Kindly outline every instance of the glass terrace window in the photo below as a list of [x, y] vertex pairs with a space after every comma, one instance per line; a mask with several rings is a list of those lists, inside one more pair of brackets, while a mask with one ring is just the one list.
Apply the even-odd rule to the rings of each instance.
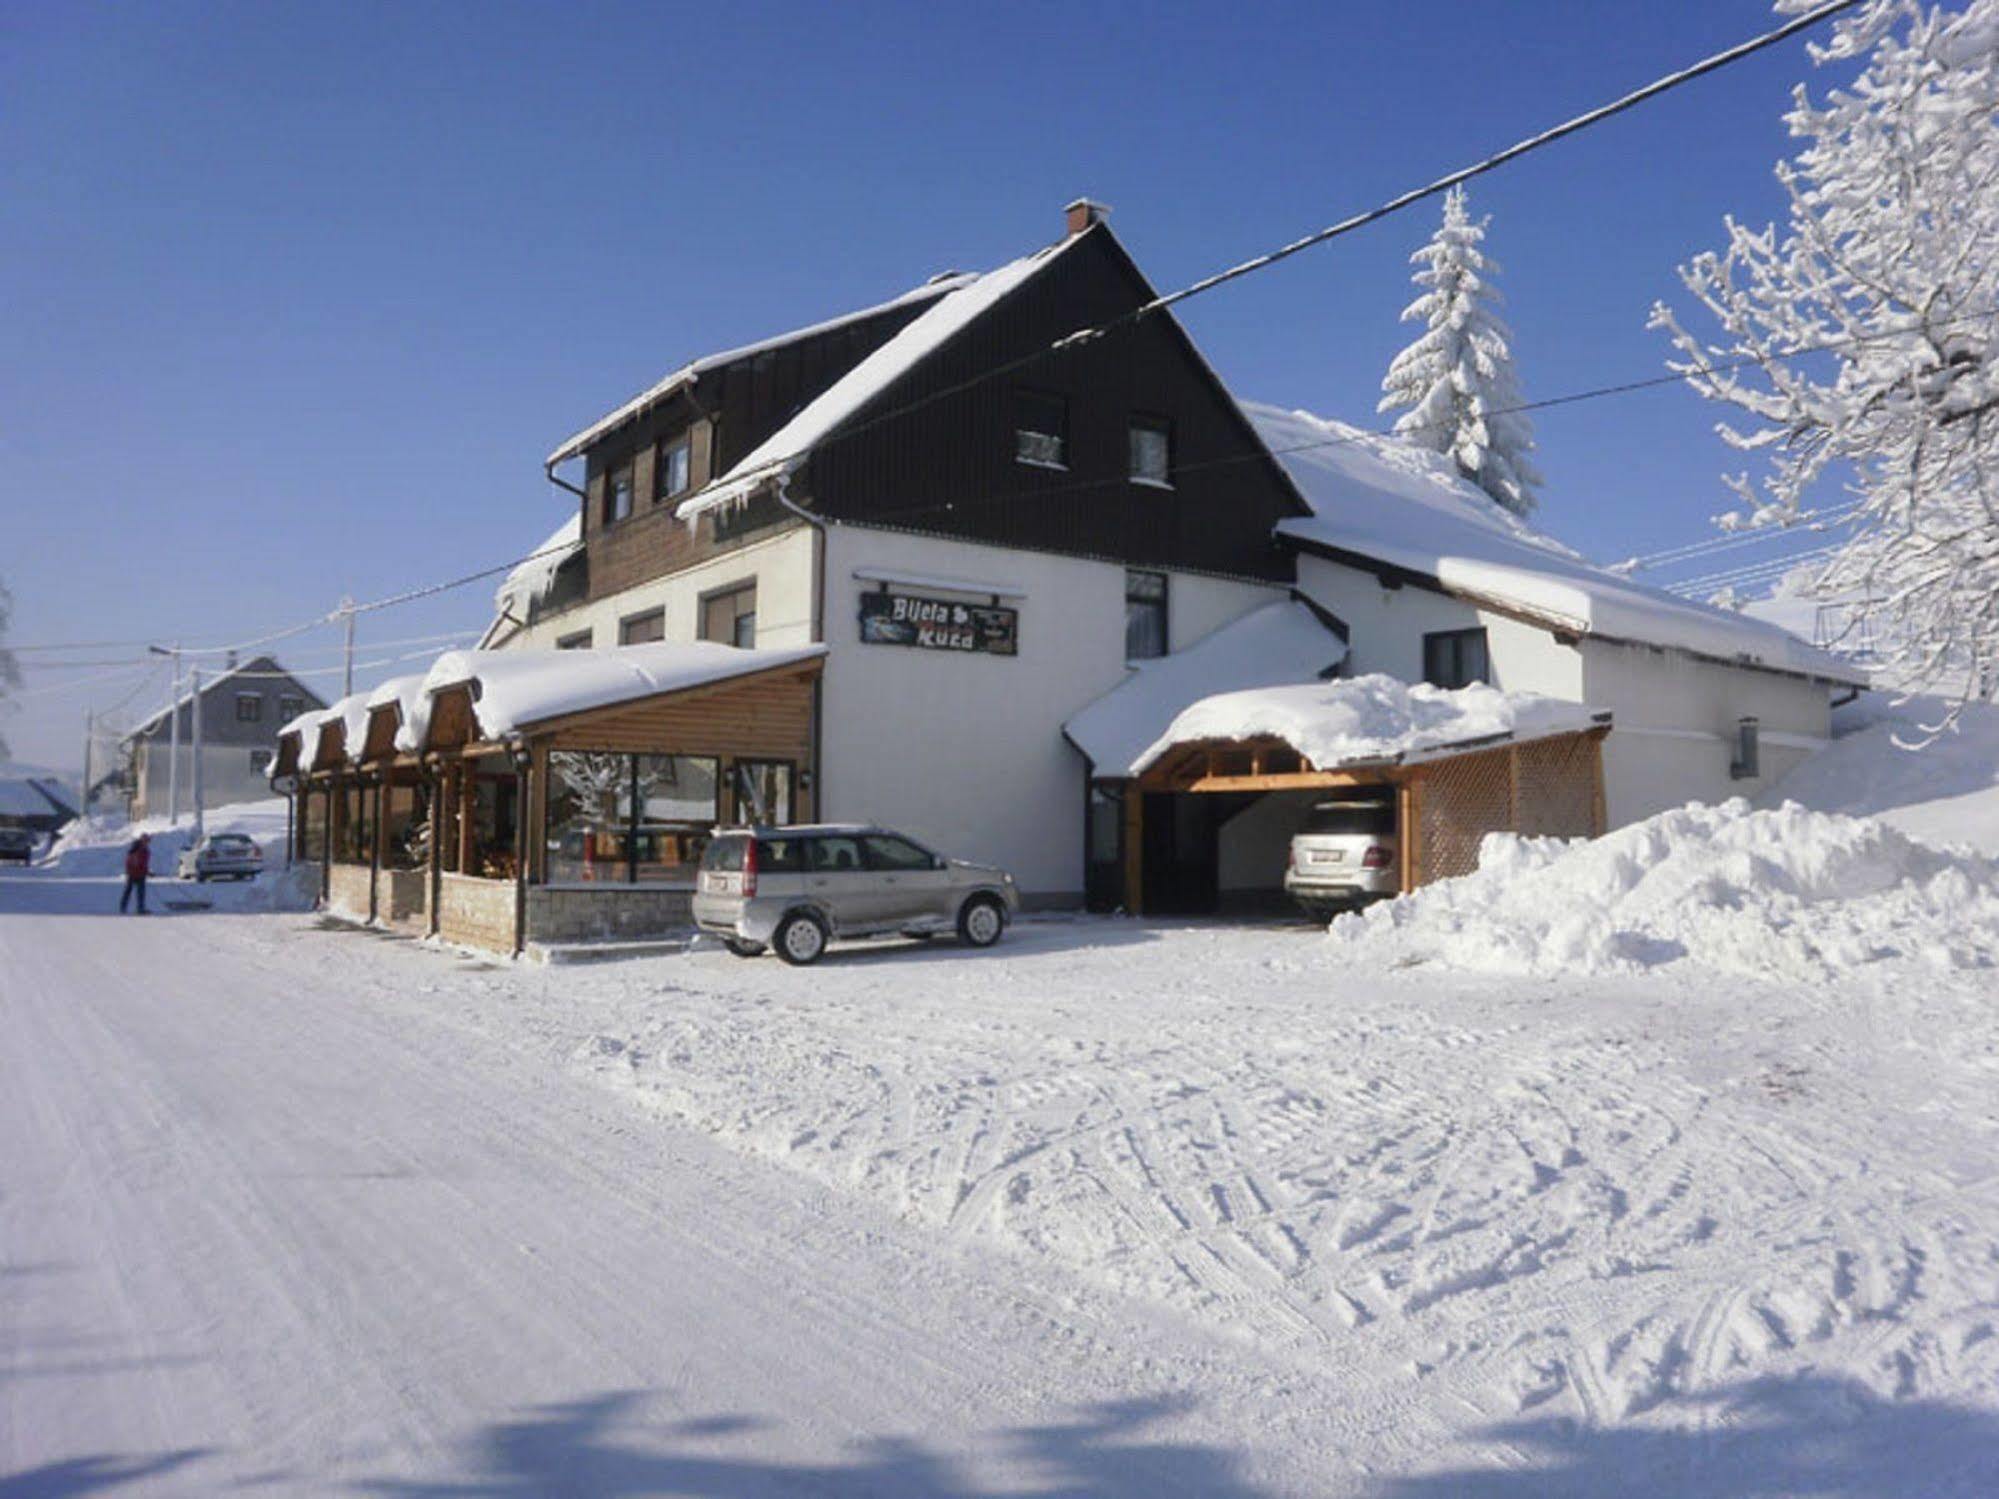
[[621, 646], [655, 642], [664, 640], [664, 608], [626, 618], [619, 623], [619, 639]]
[[633, 490], [632, 466], [628, 463], [606, 475], [603, 508], [603, 521], [608, 525], [629, 517], [632, 512]]
[[1160, 572], [1131, 570], [1126, 573], [1126, 612], [1125, 657], [1128, 662], [1165, 656], [1168, 647], [1167, 592], [1167, 576]]
[[1168, 487], [1172, 485], [1172, 434], [1170, 422], [1160, 418], [1134, 417], [1129, 426], [1129, 478], [1136, 483]]
[[1060, 469], [1067, 467], [1067, 403], [1063, 397], [1031, 391], [1017, 391], [1015, 395], [1016, 415], [1016, 460], [1023, 464]]
[[658, 497], [663, 499], [681, 494], [689, 488], [691, 477], [691, 438], [685, 434], [661, 444], [657, 461]]
[[1454, 689], [1490, 680], [1487, 633], [1484, 628], [1429, 633], [1424, 636], [1424, 678], [1429, 684], [1448, 689]]
[[719, 814], [720, 762], [710, 757], [554, 750], [550, 755], [546, 827], [546, 873], [550, 883], [599, 882], [624, 883], [691, 878]]
[[754, 648], [756, 623], [756, 586], [752, 583], [709, 596], [702, 603], [700, 638], [745, 648]]

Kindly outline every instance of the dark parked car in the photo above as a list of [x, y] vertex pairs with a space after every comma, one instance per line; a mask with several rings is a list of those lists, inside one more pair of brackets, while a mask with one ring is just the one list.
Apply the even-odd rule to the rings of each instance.
[[25, 865], [32, 861], [38, 846], [38, 836], [32, 830], [14, 827], [0, 827], [0, 861], [11, 860]]

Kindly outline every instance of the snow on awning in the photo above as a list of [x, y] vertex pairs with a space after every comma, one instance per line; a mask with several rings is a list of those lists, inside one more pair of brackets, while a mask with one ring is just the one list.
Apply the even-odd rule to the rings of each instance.
[[440, 656], [424, 679], [422, 691], [430, 698], [455, 687], [472, 687], [475, 722], [481, 737], [489, 741], [507, 738], [530, 726], [567, 715], [706, 685], [818, 659], [827, 651], [823, 645], [784, 649], [744, 649], [713, 642], [661, 642], [584, 651], [547, 649], [459, 650]]
[[1315, 416], [1251, 401], [1238, 404], [1313, 509], [1314, 516], [1279, 522], [1279, 536], [1377, 561], [1437, 580], [1443, 588], [1470, 601], [1520, 613], [1566, 632], [1685, 649], [1713, 658], [1865, 685], [1866, 673], [1769, 622], [1689, 600], [1604, 570], [1512, 515], [1459, 474], [1446, 458], [1395, 439]]
[[1214, 694], [1308, 682], [1340, 664], [1348, 648], [1307, 605], [1287, 600], [1270, 603], [1219, 629], [1182, 651], [1135, 665], [1131, 676], [1066, 721], [1063, 734], [1090, 760], [1095, 775], [1114, 778], [1136, 775], [1149, 760], [1149, 752], [1185, 708]]
[[1350, 679], [1269, 687], [1217, 694], [1190, 705], [1132, 762], [1136, 775], [1177, 745], [1273, 738], [1290, 745], [1317, 771], [1367, 764], [1409, 763], [1507, 740], [1518, 742], [1606, 725], [1610, 717], [1583, 704], [1526, 692], [1506, 692], [1480, 683], [1457, 690], [1407, 683], [1380, 673]]
[[681, 503], [675, 514], [690, 524], [704, 514], [742, 503], [762, 487], [790, 476], [820, 442], [1003, 298], [1045, 268], [1083, 236], [1074, 236], [985, 274], [963, 277], [941, 298], [817, 397], [713, 484]]
[[[377, 685], [365, 698], [368, 715], [392, 705], [398, 713], [398, 725], [394, 739], [394, 747], [398, 752], [411, 753], [421, 749], [428, 723], [430, 700], [425, 688], [427, 673], [416, 673], [390, 678]], [[364, 742], [350, 738], [347, 748], [350, 758], [359, 760]]]

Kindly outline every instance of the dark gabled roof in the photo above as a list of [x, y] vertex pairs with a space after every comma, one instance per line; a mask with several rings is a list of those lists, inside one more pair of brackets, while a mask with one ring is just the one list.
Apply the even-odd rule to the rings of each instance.
[[[315, 705], [324, 706], [323, 699], [300, 682], [271, 656], [259, 655], [226, 670], [202, 685], [201, 695], [204, 699], [217, 690], [233, 683], [240, 684], [241, 680], [253, 673], [257, 679], [283, 678]], [[177, 711], [193, 701], [194, 693], [183, 694], [170, 705], [160, 709], [127, 732], [123, 737], [127, 741], [145, 736], [166, 722], [170, 713]]]

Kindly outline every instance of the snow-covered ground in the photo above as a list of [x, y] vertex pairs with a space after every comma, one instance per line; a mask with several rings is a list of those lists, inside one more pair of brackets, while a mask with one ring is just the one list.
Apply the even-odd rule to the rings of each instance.
[[0, 967], [11, 979], [0, 1215], [8, 1251], [4, 1453], [15, 1469], [163, 1459], [159, 1489], [203, 1494], [255, 1474], [280, 1491], [546, 1493], [568, 1463], [575, 1493], [1188, 1493], [1192, 1494], [1985, 1493], [1999, 1433], [1999, 1018], [1991, 973], [1896, 955], [1799, 983], [1678, 962], [1644, 973], [1531, 977], [1381, 965], [1306, 926], [1253, 929], [1108, 920], [1024, 923], [991, 955], [908, 943], [840, 951], [810, 972], [715, 951], [582, 968], [494, 965], [286, 917], [57, 920], [84, 880], [0, 879]]

